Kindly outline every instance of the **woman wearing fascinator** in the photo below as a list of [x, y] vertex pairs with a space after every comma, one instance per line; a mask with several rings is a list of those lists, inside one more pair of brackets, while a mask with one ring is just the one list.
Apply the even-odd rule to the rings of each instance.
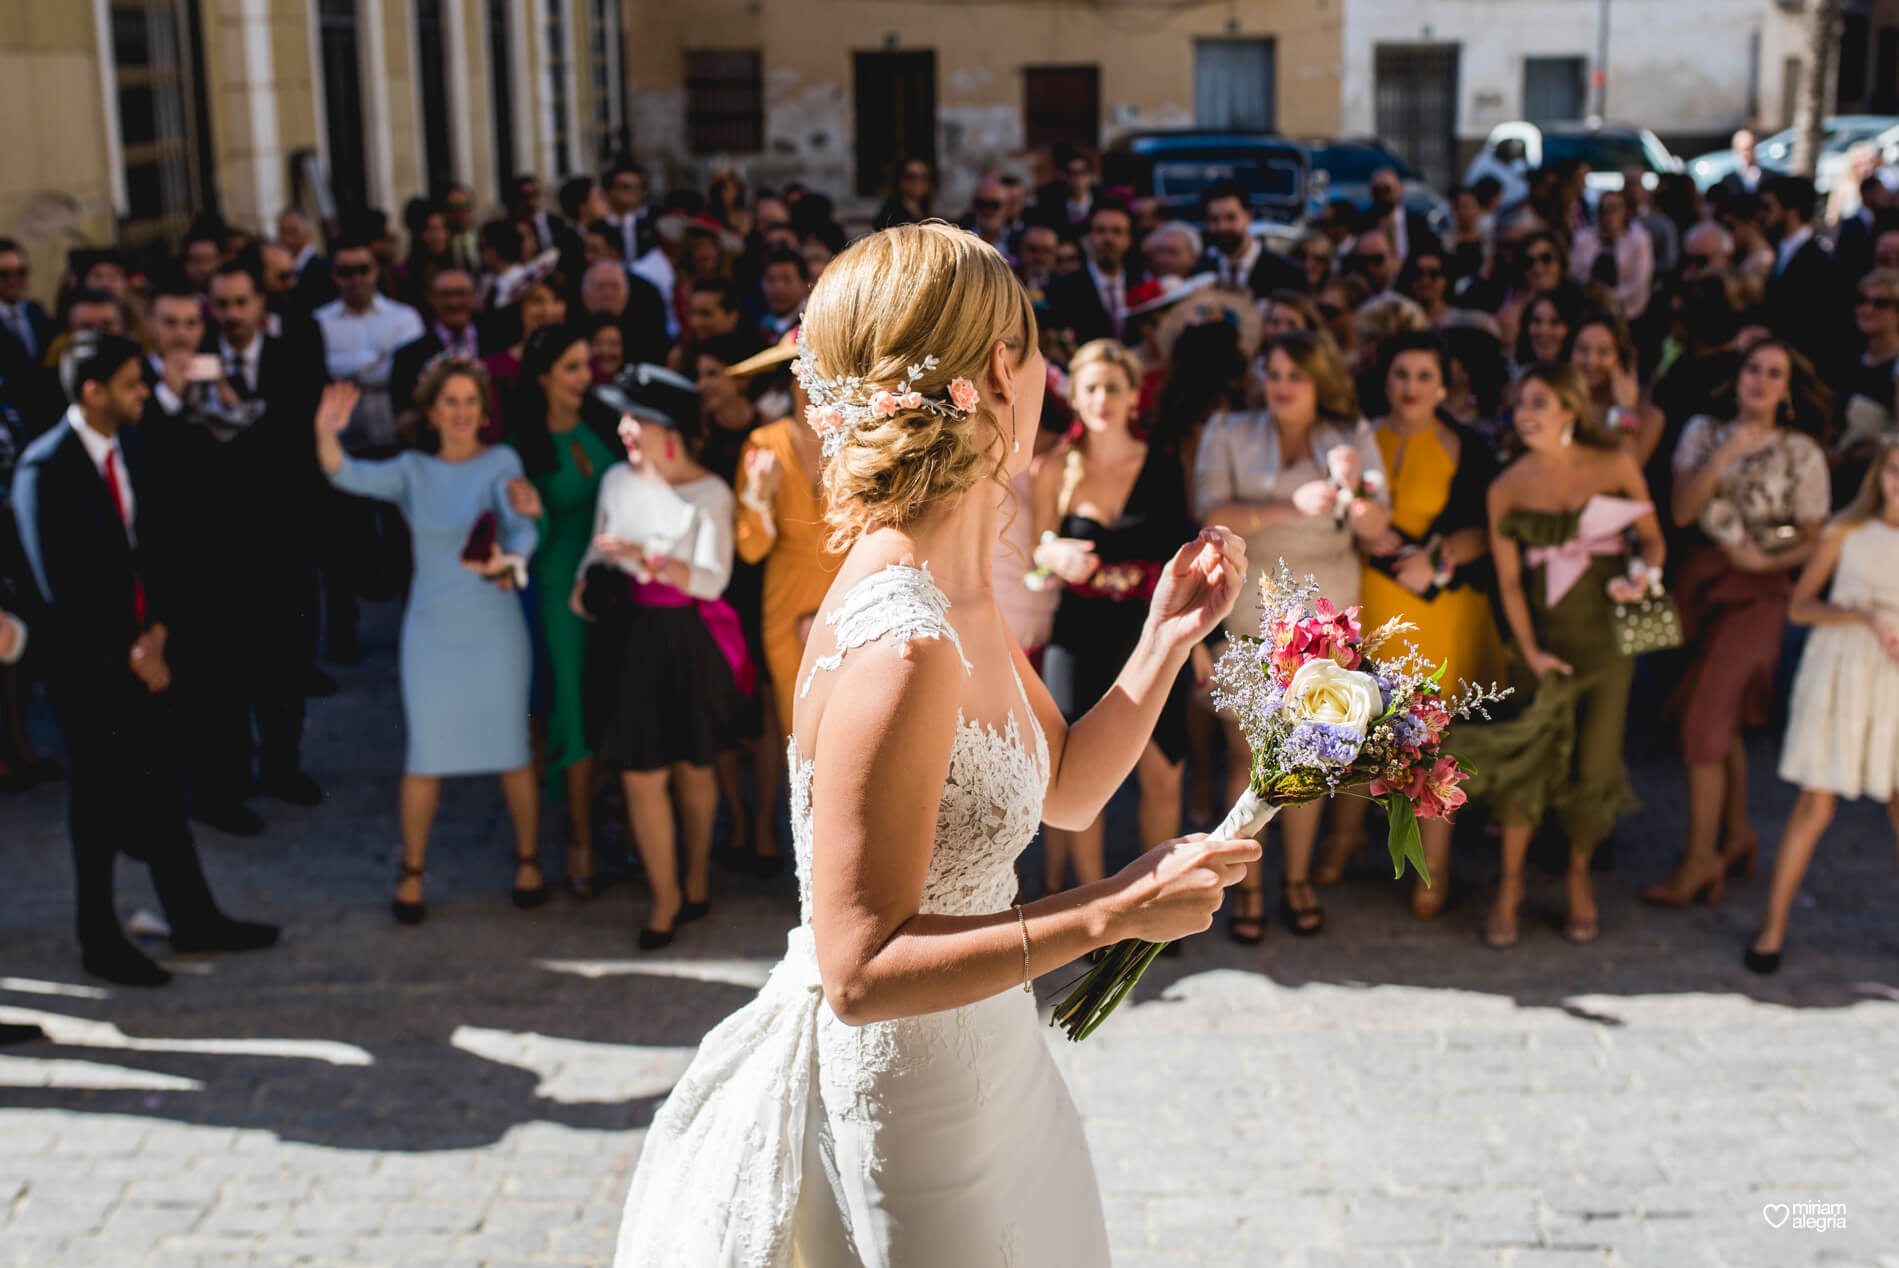
[[[621, 774], [632, 832], [652, 891], [652, 910], [637, 939], [642, 951], [670, 945], [678, 926], [709, 914], [709, 867], [719, 797], [713, 759], [733, 746], [744, 697], [753, 692], [756, 676], [735, 611], [722, 597], [732, 572], [735, 505], [731, 487], [696, 461], [689, 443], [700, 430], [699, 392], [689, 380], [658, 365], [636, 364], [588, 396], [586, 411], [614, 416], [627, 459], [609, 469], [601, 481], [591, 544], [579, 564], [571, 599], [575, 610], [598, 623], [588, 643], [588, 737], [601, 763]], [[681, 877], [675, 840], [683, 841], [685, 866]]]
[[444, 776], [499, 773], [516, 839], [515, 905], [526, 909], [544, 903], [547, 893], [538, 856], [536, 785], [531, 765], [527, 717], [531, 654], [527, 625], [515, 591], [526, 581], [526, 561], [538, 545], [534, 521], [512, 507], [508, 487], [523, 474], [514, 450], [486, 445], [480, 437], [487, 418], [488, 379], [479, 364], [462, 358], [440, 358], [426, 369], [416, 392], [416, 411], [404, 420], [416, 446], [390, 459], [366, 462], [346, 455], [338, 439], [355, 403], [356, 388], [342, 382], [325, 388], [315, 419], [317, 457], [329, 481], [344, 492], [395, 503], [414, 536], [415, 575], [403, 618], [399, 673], [408, 748], [399, 802], [404, 853], [392, 913], [405, 925], [424, 919], [423, 873], [428, 839]]
[[1016, 859], [1043, 820], [1073, 830], [1091, 822], [1140, 757], [1188, 653], [1233, 607], [1247, 565], [1240, 540], [1213, 528], [1185, 543], [1159, 571], [1141, 641], [1102, 702], [1069, 724], [1035, 678], [996, 605], [994, 559], [1010, 481], [1031, 462], [1046, 378], [1032, 308], [1003, 257], [974, 236], [938, 222], [887, 229], [851, 245], [826, 269], [805, 312], [798, 372], [823, 443], [827, 525], [845, 557], [803, 650], [787, 752], [801, 915], [783, 958], [755, 1000], [714, 1029], [650, 1127], [628, 1197], [616, 1262], [622, 1268], [1022, 1264], [1093, 1268], [1109, 1263], [1104, 1216], [1079, 1117], [1045, 1045], [1032, 981], [1126, 935], [1161, 941], [1201, 931], [1258, 848], [1252, 841], [1163, 841], [1118, 874], [1036, 902], [1016, 903]]

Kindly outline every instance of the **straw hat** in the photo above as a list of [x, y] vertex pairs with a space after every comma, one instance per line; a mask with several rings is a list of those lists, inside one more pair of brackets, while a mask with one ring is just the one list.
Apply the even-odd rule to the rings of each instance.
[[1155, 337], [1163, 357], [1171, 357], [1172, 349], [1182, 332], [1190, 327], [1223, 321], [1235, 327], [1241, 352], [1249, 361], [1257, 352], [1263, 338], [1263, 321], [1255, 300], [1249, 291], [1221, 284], [1201, 284], [1171, 303], [1171, 309], [1156, 331]]
[[729, 377], [742, 378], [772, 371], [786, 366], [798, 355], [797, 336], [799, 327], [795, 326], [776, 344], [762, 352], [728, 367], [725, 372]]

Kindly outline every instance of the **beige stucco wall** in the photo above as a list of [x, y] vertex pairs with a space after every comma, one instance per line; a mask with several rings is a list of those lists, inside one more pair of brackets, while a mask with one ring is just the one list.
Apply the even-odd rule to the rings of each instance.
[[1131, 130], [1193, 123], [1193, 42], [1196, 37], [1272, 37], [1276, 42], [1276, 125], [1289, 134], [1328, 133], [1338, 128], [1342, 0], [1245, 0], [1191, 8], [1149, 0], [1106, 0], [1102, 3], [928, 3], [873, 0], [711, 0], [686, 6], [670, 0], [628, 0], [628, 55], [634, 148], [645, 159], [697, 167], [685, 150], [684, 52], [691, 48], [763, 49], [766, 154], [734, 157], [760, 180], [797, 176], [843, 199], [855, 185], [852, 53], [882, 49], [936, 50], [938, 153], [946, 202], [960, 201], [984, 167], [1025, 167], [1022, 68], [1033, 65], [1096, 64], [1100, 69], [1103, 140]]
[[92, 6], [84, 0], [29, 4], [16, 0], [0, 0], [0, 119], [6, 120], [5, 162], [0, 162], [0, 234], [19, 239], [29, 256], [32, 292], [44, 301], [51, 299], [70, 247], [112, 241], [115, 228], [104, 107]]

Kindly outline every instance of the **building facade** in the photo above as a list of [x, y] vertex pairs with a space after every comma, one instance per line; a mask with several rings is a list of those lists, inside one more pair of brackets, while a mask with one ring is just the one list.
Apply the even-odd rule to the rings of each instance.
[[627, 145], [626, 28], [621, 0], [65, 0], [43, 3], [0, 2], [0, 118], [7, 119], [8, 162], [0, 165], [0, 234], [21, 240], [32, 259], [35, 291], [50, 294], [69, 248], [85, 244], [175, 242], [198, 209], [214, 208], [233, 223], [263, 229], [289, 203], [326, 218], [340, 206], [374, 204], [396, 215], [405, 199], [455, 180], [470, 185], [483, 205], [495, 202], [508, 172], [529, 171], [549, 180], [597, 165]]

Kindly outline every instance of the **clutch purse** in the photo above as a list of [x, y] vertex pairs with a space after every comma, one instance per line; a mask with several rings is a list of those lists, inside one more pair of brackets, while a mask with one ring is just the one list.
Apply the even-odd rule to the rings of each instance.
[[461, 551], [461, 559], [466, 562], [474, 563], [485, 567], [491, 560], [497, 540], [498, 518], [494, 511], [484, 511], [477, 519]]
[[1683, 644], [1684, 636], [1678, 607], [1673, 597], [1664, 592], [1656, 592], [1634, 603], [1613, 603], [1611, 619], [1612, 633], [1618, 651], [1626, 657], [1676, 648]]

